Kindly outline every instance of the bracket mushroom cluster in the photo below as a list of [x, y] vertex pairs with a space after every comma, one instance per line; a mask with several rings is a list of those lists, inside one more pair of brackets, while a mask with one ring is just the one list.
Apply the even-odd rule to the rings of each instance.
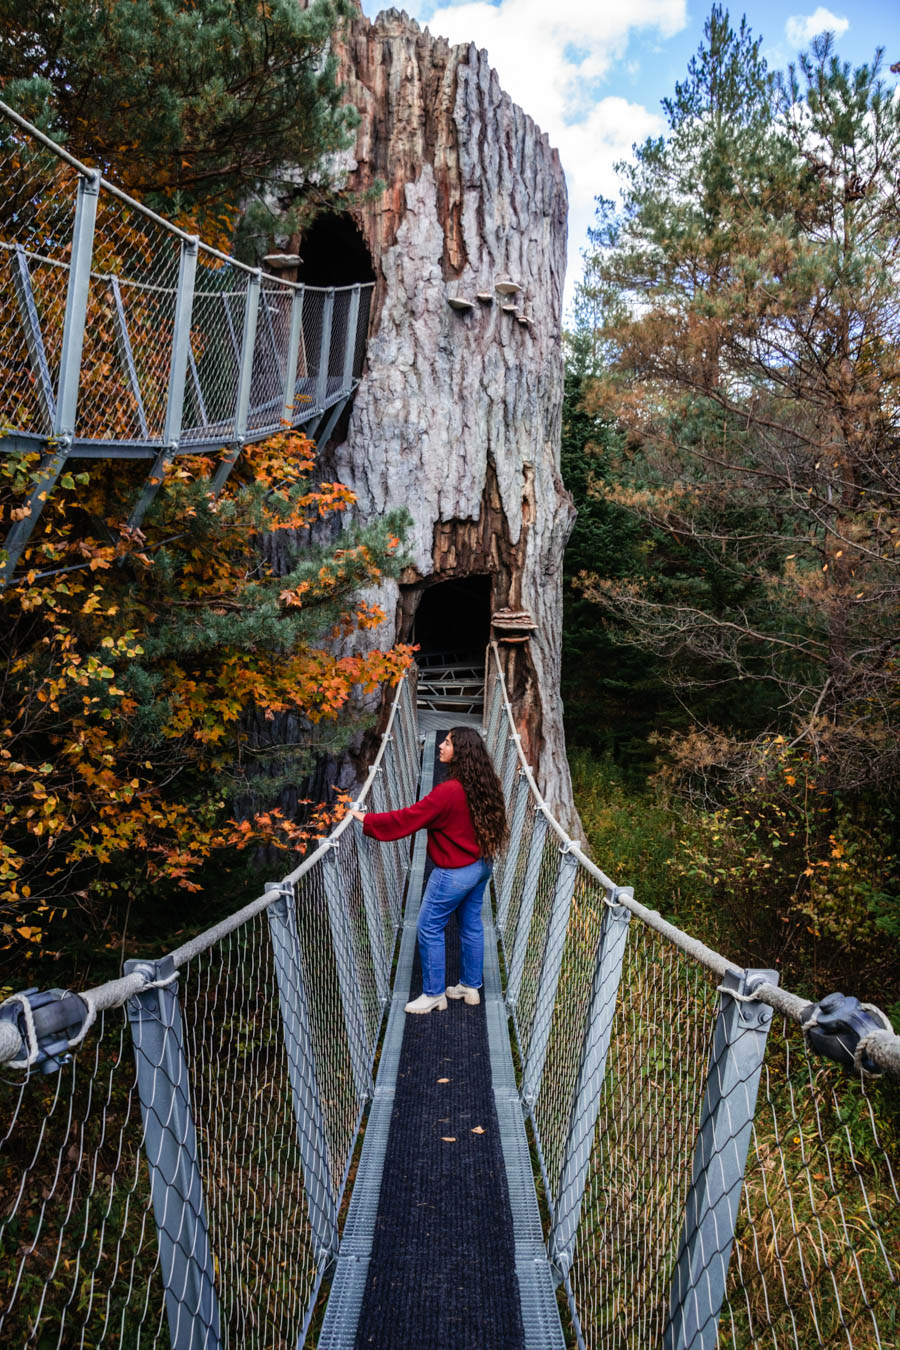
[[468, 312], [474, 309], [477, 301], [481, 306], [486, 307], [494, 303], [494, 292], [499, 297], [502, 311], [512, 317], [522, 326], [530, 330], [534, 325], [529, 313], [517, 303], [517, 298], [523, 291], [521, 284], [509, 277], [501, 277], [494, 284], [494, 290], [481, 290], [476, 292], [474, 300], [458, 294], [446, 297], [448, 304], [454, 309], [460, 312]]

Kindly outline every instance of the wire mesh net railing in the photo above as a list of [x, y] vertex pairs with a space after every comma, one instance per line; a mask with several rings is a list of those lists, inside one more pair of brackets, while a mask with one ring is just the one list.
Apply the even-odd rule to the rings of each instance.
[[[742, 970], [636, 902], [630, 889], [617, 887], [569, 838], [545, 805], [525, 759], [494, 646], [485, 719], [487, 744], [503, 787], [511, 827], [509, 847], [495, 868], [497, 927], [505, 961], [507, 1005], [517, 1043], [522, 1104], [530, 1118], [548, 1212], [547, 1252], [565, 1288], [578, 1344], [591, 1350], [706, 1347], [885, 1347], [900, 1343], [898, 1164], [900, 1160], [900, 1042], [876, 1009], [811, 1005], [778, 987], [775, 972]], [[845, 1059], [844, 1067], [823, 1058], [809, 1043]]]
[[[293, 873], [229, 919], [161, 959], [127, 962], [124, 978], [83, 994], [18, 994], [0, 1007], [0, 1060], [3, 1064], [0, 1170], [0, 1344], [53, 1346], [297, 1347], [304, 1341], [321, 1281], [337, 1252], [342, 1202], [365, 1106], [372, 1091], [372, 1068], [386, 1005], [407, 865], [402, 846], [377, 851], [347, 819]], [[414, 795], [418, 740], [413, 672], [398, 685], [381, 748], [358, 801], [378, 796], [388, 810]]]
[[144, 456], [155, 462], [130, 523], [138, 526], [166, 466], [179, 452], [225, 450], [214, 485], [219, 491], [242, 445], [292, 427], [313, 424], [352, 393], [361, 372], [373, 283], [317, 289], [244, 265], [171, 225], [68, 154], [0, 102], [0, 178], [5, 186], [0, 216], [0, 364], [3, 377], [0, 450], [43, 455], [33, 489], [6, 540], [8, 579], [71, 452], [83, 457]]

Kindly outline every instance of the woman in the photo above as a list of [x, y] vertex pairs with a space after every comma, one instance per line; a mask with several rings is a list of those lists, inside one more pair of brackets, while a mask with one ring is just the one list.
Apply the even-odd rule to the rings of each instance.
[[[407, 1013], [420, 1014], [447, 1008], [447, 998], [464, 1000], [467, 1005], [478, 1005], [482, 981], [484, 939], [481, 912], [484, 891], [492, 870], [492, 860], [507, 838], [507, 820], [502, 789], [479, 732], [470, 727], [453, 727], [439, 747], [439, 760], [447, 766], [448, 777], [421, 800], [406, 808], [380, 813], [352, 811], [367, 836], [382, 841], [397, 840], [426, 827], [428, 834], [427, 851], [434, 864], [419, 910], [417, 930], [423, 977], [423, 993], [404, 1007]], [[445, 954], [444, 931], [453, 911], [458, 915], [461, 950], [460, 984], [445, 988]]]

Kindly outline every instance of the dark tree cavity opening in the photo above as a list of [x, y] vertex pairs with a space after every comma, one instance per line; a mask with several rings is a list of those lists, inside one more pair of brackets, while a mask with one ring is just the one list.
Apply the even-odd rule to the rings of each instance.
[[443, 664], [461, 665], [482, 663], [490, 635], [491, 603], [491, 577], [486, 574], [434, 582], [423, 590], [413, 617], [409, 641], [420, 645], [416, 660], [421, 667]]
[[302, 236], [300, 247], [302, 261], [298, 269], [297, 280], [311, 286], [328, 287], [371, 282], [376, 279], [370, 254], [360, 229], [348, 214], [324, 213], [316, 218]]

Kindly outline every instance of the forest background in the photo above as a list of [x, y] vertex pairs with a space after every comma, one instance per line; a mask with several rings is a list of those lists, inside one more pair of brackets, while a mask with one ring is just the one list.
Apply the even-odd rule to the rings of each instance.
[[898, 847], [900, 540], [898, 257], [900, 246], [900, 97], [880, 53], [857, 69], [839, 61], [827, 35], [784, 72], [769, 71], [754, 33], [714, 5], [699, 50], [664, 106], [667, 132], [642, 144], [620, 171], [621, 201], [600, 201], [568, 351], [562, 472], [580, 511], [567, 555], [564, 688], [577, 799], [591, 843], [611, 875], [638, 878], [644, 899], [744, 964], [778, 967], [787, 986], [819, 996], [838, 986], [898, 1013], [900, 910]]
[[[898, 814], [898, 293], [900, 105], [887, 71], [843, 66], [823, 38], [788, 72], [769, 72], [752, 32], [715, 6], [701, 48], [664, 108], [669, 129], [622, 168], [622, 201], [601, 203], [567, 354], [563, 473], [580, 511], [567, 556], [563, 688], [578, 807], [596, 857], [649, 903], [744, 964], [778, 965], [791, 988], [821, 995], [838, 985], [900, 1013]], [[344, 487], [316, 481], [313, 449], [301, 437], [282, 437], [252, 453], [219, 504], [210, 503], [204, 463], [171, 475], [139, 537], [121, 528], [137, 480], [95, 469], [61, 484], [21, 583], [4, 596], [6, 733], [0, 756], [5, 955], [39, 983], [102, 977], [133, 952], [203, 924], [242, 894], [262, 850], [302, 848], [329, 819], [254, 809], [261, 775], [268, 794], [303, 781], [315, 757], [346, 744], [361, 726], [352, 695], [403, 669], [408, 651], [336, 657], [334, 641], [379, 622], [359, 591], [402, 566], [402, 515], [350, 534], [318, 529], [353, 503]], [[1, 0], [3, 96], [72, 150], [172, 219], [252, 255], [272, 233], [304, 221], [339, 193], [322, 168], [352, 129], [328, 56], [329, 38], [346, 13], [340, 0], [258, 7], [236, 0], [203, 7], [110, 1], [103, 29], [85, 0], [69, 0], [52, 11]], [[293, 570], [277, 578], [263, 564], [258, 540], [276, 528], [293, 540]], [[8, 460], [3, 511], [15, 512], [32, 466]]]

